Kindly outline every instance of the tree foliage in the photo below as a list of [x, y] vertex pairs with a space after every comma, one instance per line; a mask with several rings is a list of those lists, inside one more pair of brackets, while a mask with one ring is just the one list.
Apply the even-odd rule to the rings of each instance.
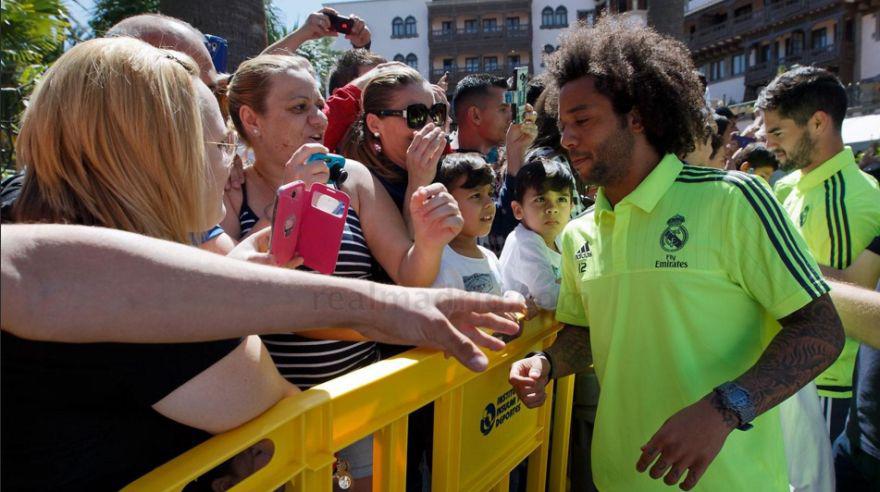
[[0, 16], [2, 23], [0, 34], [0, 115], [0, 154], [4, 173], [14, 166], [14, 137], [17, 133], [20, 114], [24, 107], [24, 101], [31, 91], [35, 83], [48, 67], [63, 51], [65, 41], [69, 35], [70, 23], [67, 11], [61, 0], [3, 0], [0, 4]]
[[154, 13], [159, 11], [159, 0], [97, 0], [90, 18], [89, 23], [95, 37], [102, 37], [106, 31], [118, 22], [130, 16], [146, 13]]

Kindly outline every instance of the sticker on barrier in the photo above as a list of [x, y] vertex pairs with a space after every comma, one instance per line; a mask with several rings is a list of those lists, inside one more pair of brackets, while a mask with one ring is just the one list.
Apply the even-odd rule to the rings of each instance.
[[[511, 452], [522, 442], [534, 438], [537, 429], [542, 424], [539, 420], [539, 412], [523, 405], [508, 382], [510, 364], [502, 364], [487, 372], [484, 376], [471, 381], [464, 386], [463, 392], [461, 478], [462, 485], [470, 483], [486, 472], [487, 457]], [[540, 350], [537, 345], [529, 350]]]

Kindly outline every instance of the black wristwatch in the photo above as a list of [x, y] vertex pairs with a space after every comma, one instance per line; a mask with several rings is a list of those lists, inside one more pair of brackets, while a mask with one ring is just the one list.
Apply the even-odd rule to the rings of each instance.
[[726, 382], [719, 386], [714, 390], [718, 395], [723, 407], [735, 413], [741, 422], [737, 429], [745, 431], [750, 429], [754, 426], [750, 423], [756, 416], [755, 406], [748, 391], [744, 388], [732, 382]]
[[547, 352], [541, 351], [534, 351], [526, 354], [524, 358], [529, 358], [533, 356], [539, 356], [543, 357], [547, 360], [549, 365], [548, 378], [550, 380], [554, 379], [555, 375], [554, 374], [554, 367], [553, 360]]

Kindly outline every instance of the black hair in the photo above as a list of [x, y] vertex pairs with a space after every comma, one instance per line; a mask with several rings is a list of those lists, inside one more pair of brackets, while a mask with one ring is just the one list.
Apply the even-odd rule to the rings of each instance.
[[452, 153], [445, 156], [441, 161], [434, 181], [442, 184], [451, 192], [454, 186], [461, 177], [465, 177], [464, 182], [457, 188], [471, 189], [495, 183], [495, 173], [491, 166], [480, 153], [472, 152]]
[[717, 153], [722, 147], [724, 143], [723, 138], [725, 133], [730, 125], [730, 120], [724, 116], [716, 112], [711, 115], [715, 123], [717, 130], [712, 133], [711, 138], [711, 145], [712, 151], [710, 155], [710, 159], [714, 159]]
[[724, 117], [731, 121], [733, 121], [737, 119], [736, 115], [733, 112], [729, 107], [725, 106], [720, 107], [715, 109], [715, 113]]
[[470, 106], [480, 106], [483, 102], [478, 100], [488, 95], [492, 88], [500, 88], [507, 91], [508, 87], [506, 79], [486, 74], [475, 74], [466, 76], [456, 84], [455, 92], [452, 99], [452, 108], [455, 120], [458, 120], [460, 115]]
[[338, 59], [334, 68], [329, 77], [328, 84], [328, 94], [332, 95], [333, 91], [346, 85], [358, 77], [359, 67], [366, 66], [372, 67], [388, 61], [385, 58], [375, 53], [363, 48], [344, 51]]
[[557, 87], [563, 87], [566, 83], [587, 77], [592, 79], [598, 92], [609, 99], [615, 112], [621, 118], [632, 110], [638, 113], [648, 142], [660, 155], [670, 153], [681, 155], [692, 152], [696, 142], [705, 140], [704, 120], [700, 112], [705, 107], [704, 94], [689, 51], [682, 42], [660, 34], [650, 27], [637, 26], [618, 15], [603, 16], [593, 27], [580, 25], [564, 33], [560, 47], [548, 60], [548, 70]]
[[847, 104], [846, 90], [840, 80], [832, 73], [824, 69], [810, 66], [797, 66], [777, 76], [761, 93], [756, 103], [756, 109], [762, 110], [777, 111], [781, 117], [794, 120], [798, 126], [804, 126], [815, 112], [822, 111], [829, 114], [839, 132], [846, 114]]
[[553, 159], [536, 158], [525, 163], [516, 175], [516, 185], [513, 191], [512, 199], [521, 203], [527, 190], [531, 189], [540, 194], [548, 191], [567, 192], [572, 195], [574, 191], [574, 179], [568, 166]]
[[755, 142], [746, 146], [737, 158], [734, 163], [738, 170], [743, 163], [748, 162], [751, 168], [766, 167], [771, 167], [776, 171], [779, 167], [779, 163], [775, 154], [766, 148], [763, 144]]

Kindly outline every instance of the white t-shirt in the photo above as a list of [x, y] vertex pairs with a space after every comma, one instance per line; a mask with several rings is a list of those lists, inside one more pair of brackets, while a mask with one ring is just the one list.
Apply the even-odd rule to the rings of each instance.
[[503, 282], [507, 290], [514, 290], [527, 297], [533, 297], [537, 305], [543, 309], [555, 311], [560, 287], [561, 271], [561, 254], [548, 248], [542, 237], [535, 232], [528, 229], [521, 223], [507, 236], [500, 260]]
[[438, 275], [432, 287], [441, 288], [453, 288], [473, 292], [487, 293], [502, 296], [504, 290], [499, 262], [495, 254], [482, 246], [478, 246], [484, 257], [480, 258], [472, 258], [464, 256], [454, 251], [448, 244], [444, 249]]

